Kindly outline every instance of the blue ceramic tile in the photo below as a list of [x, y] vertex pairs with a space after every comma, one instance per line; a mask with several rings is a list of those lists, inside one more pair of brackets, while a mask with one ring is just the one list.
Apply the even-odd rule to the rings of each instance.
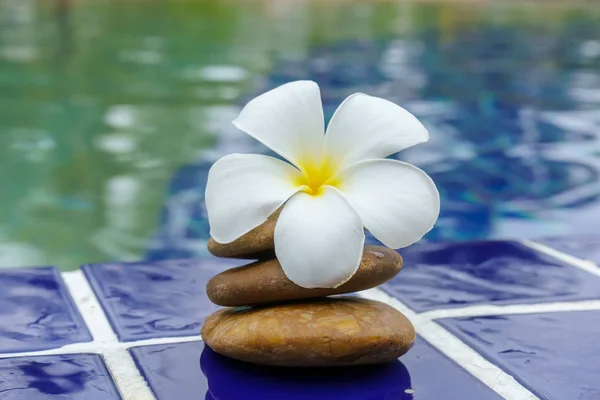
[[404, 302], [418, 312], [434, 309], [492, 302], [504, 304], [593, 299], [600, 299], [600, 278], [515, 242], [493, 241], [437, 244], [430, 243], [412, 246], [400, 251], [405, 261], [405, 266], [399, 275], [380, 288]]
[[88, 265], [82, 267], [121, 341], [127, 341], [159, 337], [199, 335], [201, 324], [206, 316], [219, 308], [210, 302], [205, 291], [206, 282], [216, 274], [235, 265], [240, 265], [239, 260], [213, 259], [194, 259], [131, 263], [112, 263]]
[[478, 400], [501, 399], [496, 393], [474, 378], [418, 337], [415, 347], [399, 361], [385, 365], [334, 369], [330, 368], [311, 369], [262, 367], [225, 358], [215, 353], [201, 342], [194, 342], [133, 348], [131, 352], [155, 394], [158, 400], [193, 400], [200, 399], [229, 400], [278, 399], [295, 400], [334, 400], [338, 399], [357, 400], [367, 399], [372, 400], [457, 400], [474, 399]]
[[180, 400], [203, 399], [209, 388], [205, 377], [200, 370], [200, 359], [205, 345], [200, 341], [193, 342], [136, 347], [129, 349], [136, 363], [146, 379], [158, 400], [165, 400], [176, 399]]
[[0, 359], [0, 399], [5, 400], [117, 400], [121, 398], [100, 356], [92, 354], [75, 354], [71, 355], [61, 355]]
[[60, 347], [71, 343], [92, 341], [91, 336], [69, 294], [61, 278], [58, 270], [50, 267], [36, 268], [4, 269], [0, 271], [0, 352], [6, 353], [11, 352], [32, 351]]
[[537, 240], [536, 241], [544, 244], [550, 247], [573, 256], [600, 264], [600, 237], [596, 236], [584, 236], [580, 237], [574, 236], [575, 237], [563, 238], [556, 238]]
[[600, 310], [587, 312], [567, 312], [543, 314], [497, 316], [443, 319], [440, 323], [490, 360], [501, 367], [544, 400], [591, 400], [600, 399], [600, 361], [597, 356], [600, 352]]

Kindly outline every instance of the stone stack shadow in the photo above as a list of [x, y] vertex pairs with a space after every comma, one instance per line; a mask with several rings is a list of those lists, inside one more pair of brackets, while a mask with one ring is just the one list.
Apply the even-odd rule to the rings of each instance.
[[206, 344], [219, 354], [238, 360], [264, 365], [301, 367], [362, 365], [383, 363], [395, 360], [411, 348], [415, 339], [415, 330], [409, 320], [394, 308], [384, 303], [353, 296], [338, 296], [376, 287], [397, 275], [402, 266], [402, 258], [397, 252], [381, 246], [365, 246], [361, 263], [355, 275], [347, 282], [335, 289], [327, 288], [307, 289], [296, 285], [287, 278], [275, 256], [273, 234], [278, 212], [263, 224], [230, 244], [220, 244], [211, 239], [208, 244], [209, 252], [219, 257], [259, 260], [248, 264], [227, 270], [213, 277], [207, 284], [207, 295], [213, 303], [226, 307], [209, 316], [203, 325], [201, 334]]

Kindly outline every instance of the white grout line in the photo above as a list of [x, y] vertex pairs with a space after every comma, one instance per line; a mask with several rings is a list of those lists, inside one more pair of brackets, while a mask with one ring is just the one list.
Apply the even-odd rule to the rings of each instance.
[[486, 384], [505, 399], [512, 400], [538, 400], [540, 399], [520, 384], [511, 376], [478, 353], [444, 328], [435, 322], [421, 317], [398, 300], [375, 288], [358, 293], [362, 297], [381, 301], [394, 307], [404, 314], [414, 324], [418, 334], [444, 354], [475, 377]]
[[21, 357], [33, 357], [38, 356], [57, 355], [66, 354], [89, 353], [99, 353], [98, 347], [94, 345], [94, 342], [90, 342], [86, 343], [77, 343], [57, 348], [45, 350], [35, 351], [20, 352], [10, 353], [0, 353], [0, 359], [8, 358]]
[[178, 343], [202, 341], [202, 338], [199, 334], [194, 336], [174, 337], [165, 337], [148, 339], [129, 342], [123, 342], [118, 344], [124, 348], [129, 348], [141, 346], [145, 346], [165, 344], [176, 344]]
[[121, 395], [124, 400], [154, 400], [155, 398], [146, 381], [138, 369], [130, 353], [125, 349], [114, 349], [103, 352], [102, 355], [107, 367], [110, 372]]
[[382, 290], [378, 288], [374, 288], [366, 290], [355, 293], [360, 297], [379, 301], [391, 305], [402, 313], [410, 320], [414, 323], [421, 319], [420, 315], [411, 309], [403, 303], [391, 296]]
[[576, 267], [586, 271], [597, 276], [600, 276], [600, 269], [595, 263], [591, 261], [578, 258], [565, 253], [543, 244], [533, 241], [528, 240], [524, 240], [520, 242], [526, 246], [540, 252], [545, 254]]
[[583, 301], [544, 303], [508, 305], [477, 305], [460, 308], [446, 309], [437, 309], [417, 314], [417, 320], [427, 321], [442, 318], [473, 317], [478, 316], [501, 315], [527, 314], [540, 313], [563, 312], [588, 311], [596, 311], [600, 310], [600, 300], [585, 300]]
[[[100, 304], [82, 271], [78, 270], [62, 274], [63, 279], [73, 298], [94, 339], [89, 345], [100, 348], [107, 367], [121, 395], [124, 400], [154, 400], [155, 398], [147, 383], [139, 371], [130, 353], [124, 348], [119, 348], [114, 344], [118, 344], [118, 340]], [[116, 348], [108, 349], [111, 345]]]
[[482, 381], [507, 400], [539, 400], [539, 398], [519, 383], [510, 375], [496, 365], [492, 363], [440, 325], [433, 321], [424, 321], [416, 325], [417, 332], [427, 341], [471, 374]]
[[81, 269], [76, 271], [66, 272], [61, 274], [64, 281], [71, 294], [72, 297], [78, 308], [81, 315], [88, 327], [93, 337], [93, 340], [96, 345], [106, 343], [118, 342], [117, 338], [103, 310]]
[[0, 353], [0, 359], [6, 358], [44, 356], [51, 355], [88, 353], [101, 355], [107, 352], [119, 350], [127, 350], [134, 347], [167, 344], [173, 344], [191, 342], [201, 342], [203, 338], [199, 335], [195, 336], [173, 337], [165, 337], [148, 339], [129, 342], [118, 342], [101, 344], [97, 342], [78, 343], [72, 344], [57, 348], [37, 351], [9, 353]]

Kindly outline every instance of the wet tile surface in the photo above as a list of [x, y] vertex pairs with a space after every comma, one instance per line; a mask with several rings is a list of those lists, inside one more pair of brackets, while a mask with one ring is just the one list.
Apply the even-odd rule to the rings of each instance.
[[194, 342], [136, 347], [130, 350], [138, 367], [142, 372], [158, 400], [176, 398], [181, 400], [194, 399], [203, 399], [208, 389], [208, 384], [206, 378], [200, 370], [200, 360], [204, 347], [203, 341]]
[[419, 338], [413, 349], [398, 361], [387, 365], [340, 369], [317, 369], [275, 368], [261, 367], [224, 358], [198, 342], [140, 347], [130, 350], [158, 399], [163, 400], [177, 399], [182, 400], [208, 399], [229, 400], [247, 399], [332, 400], [340, 399], [401, 400], [415, 399], [420, 400], [462, 400], [467, 399], [487, 400], [502, 398]]
[[61, 278], [59, 273], [55, 268], [43, 267], [0, 270], [0, 352], [5, 353], [40, 350], [59, 347], [73, 343], [91, 341], [91, 337]]
[[89, 354], [77, 354], [73, 355], [61, 355], [0, 359], [0, 399], [5, 400], [117, 400], [121, 398], [100, 356]]
[[209, 301], [205, 292], [206, 283], [213, 275], [237, 264], [236, 260], [216, 260], [187, 259], [143, 263], [110, 263], [84, 266], [83, 270], [88, 278], [120, 340], [127, 341], [159, 337], [166, 337], [199, 335], [201, 325], [205, 317], [219, 308]]
[[583, 237], [559, 238], [536, 240], [534, 241], [536, 242], [544, 244], [552, 248], [576, 257], [586, 260], [592, 261], [600, 265], [600, 236], [581, 236]]
[[405, 266], [399, 275], [381, 287], [386, 292], [404, 302], [418, 312], [435, 309], [486, 303], [511, 304], [525, 303], [593, 299], [600, 299], [600, 278], [514, 242], [495, 241], [464, 243], [447, 243], [414, 245], [399, 251], [404, 258]]
[[448, 319], [439, 320], [441, 324], [484, 355], [488, 359], [501, 367], [544, 400], [563, 400], [567, 399], [592, 400], [600, 398], [600, 362], [596, 355], [600, 354], [600, 310], [586, 312], [568, 312], [541, 314], [479, 317]]

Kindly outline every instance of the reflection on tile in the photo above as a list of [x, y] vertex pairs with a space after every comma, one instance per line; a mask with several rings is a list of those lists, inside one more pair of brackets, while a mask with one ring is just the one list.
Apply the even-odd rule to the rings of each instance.
[[415, 310], [420, 312], [432, 309], [495, 302], [506, 304], [593, 299], [600, 299], [600, 277], [595, 276], [526, 247], [516, 242], [488, 241], [484, 242], [433, 244], [415, 245], [400, 251], [405, 261], [405, 266], [399, 275], [389, 282], [383, 285], [382, 289], [406, 303]]
[[600, 352], [600, 310], [587, 312], [569, 312], [542, 314], [497, 316], [446, 319], [440, 320], [440, 323], [484, 355], [488, 359], [501, 367], [544, 400], [563, 400], [568, 399], [591, 400], [600, 398], [600, 362], [597, 356]]
[[419, 338], [414, 348], [400, 360], [387, 365], [332, 369], [272, 368], [243, 363], [220, 356], [199, 342], [139, 347], [130, 350], [158, 400], [189, 400], [202, 398], [220, 400], [256, 399], [317, 400], [353, 399], [388, 400], [407, 400], [411, 399], [426, 400], [501, 399], [496, 394]]
[[100, 356], [89, 354], [75, 354], [71, 355], [62, 355], [0, 359], [0, 397], [4, 400], [108, 400], [117, 400], [121, 398]]
[[125, 263], [112, 263], [88, 265], [82, 267], [109, 318], [112, 325], [121, 340], [127, 341], [158, 337], [165, 337], [199, 335], [201, 324], [205, 317], [219, 308], [206, 297], [205, 287], [208, 280], [217, 273], [235, 265], [239, 265], [239, 261], [214, 259], [208, 260], [189, 259], [155, 262]]
[[200, 359], [204, 346], [202, 341], [193, 342], [136, 347], [130, 350], [138, 367], [142, 372], [158, 400], [166, 400], [175, 399], [182, 400], [203, 399], [208, 387], [206, 379], [200, 370]]
[[568, 254], [585, 260], [590, 260], [600, 265], [600, 237], [596, 236], [583, 236], [581, 237], [559, 238], [555, 238], [539, 240], [535, 240], [535, 241], [546, 245], [552, 248]]
[[0, 352], [9, 352], [32, 351], [60, 347], [71, 343], [92, 341], [92, 339], [63, 282], [57, 269], [49, 267], [41, 268], [25, 268], [0, 270]]

